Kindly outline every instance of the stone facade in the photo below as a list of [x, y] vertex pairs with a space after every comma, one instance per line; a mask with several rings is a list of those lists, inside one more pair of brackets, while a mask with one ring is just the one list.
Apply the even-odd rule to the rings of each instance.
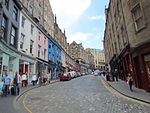
[[20, 0], [22, 3], [35, 18], [37, 18], [41, 25], [43, 25], [43, 26], [49, 34], [53, 37], [54, 37], [54, 14], [53, 14], [51, 6], [49, 0]]
[[87, 51], [83, 48], [82, 43], [78, 44], [74, 41], [70, 44], [70, 51], [71, 57], [77, 61], [79, 61], [79, 62], [81, 66], [81, 72], [83, 73], [89, 71], [87, 70], [93, 68], [94, 62], [93, 64], [94, 58], [94, 57], [91, 53]]
[[105, 58], [104, 51], [99, 49], [95, 49], [87, 48], [86, 51], [87, 51], [93, 55], [93, 59], [91, 59], [92, 57], [90, 59], [90, 60], [92, 63], [93, 65], [94, 63], [94, 68], [97, 69], [99, 69], [104, 70], [105, 68]]
[[67, 38], [65, 34], [65, 29], [63, 33], [62, 31], [59, 27], [57, 23], [56, 17], [55, 16], [54, 30], [54, 36], [55, 40], [59, 43], [59, 46], [60, 44], [62, 48], [66, 51], [67, 51]]
[[106, 60], [106, 64], [110, 64], [112, 75], [115, 69], [119, 70], [118, 71], [118, 74], [121, 79], [126, 80], [128, 73], [129, 73], [133, 76], [134, 82], [136, 87], [146, 89], [144, 90], [150, 91], [150, 72], [149, 74], [150, 66], [150, 31], [149, 33], [150, 25], [150, 13], [149, 15], [150, 7], [150, 1], [148, 0], [128, 0], [130, 1], [122, 0], [111, 0], [109, 4], [109, 6], [106, 10], [106, 26], [104, 40], [104, 44]]
[[19, 30], [19, 21], [21, 6], [16, 0], [6, 1], [0, 0], [0, 78], [2, 77], [1, 75], [5, 74], [5, 70], [6, 71], [10, 72], [10, 75], [14, 75], [16, 73], [14, 72], [19, 72], [19, 56], [20, 58], [19, 51], [16, 49], [18, 48]]

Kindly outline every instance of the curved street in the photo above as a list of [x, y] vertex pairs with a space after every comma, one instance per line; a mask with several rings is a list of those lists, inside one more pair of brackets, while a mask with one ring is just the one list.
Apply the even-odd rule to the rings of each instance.
[[[147, 106], [143, 104], [140, 104], [129, 99], [125, 99], [109, 92], [104, 86], [100, 78], [101, 77], [97, 77], [88, 75], [89, 76], [85, 76], [74, 79], [70, 81], [60, 82], [43, 87], [35, 89], [29, 92], [26, 96], [28, 96], [24, 100], [24, 103], [27, 107], [32, 113], [149, 113], [150, 106]], [[19, 108], [24, 108], [22, 107], [21, 107], [21, 103]], [[23, 101], [21, 98], [20, 102]], [[27, 112], [26, 110], [25, 113]]]

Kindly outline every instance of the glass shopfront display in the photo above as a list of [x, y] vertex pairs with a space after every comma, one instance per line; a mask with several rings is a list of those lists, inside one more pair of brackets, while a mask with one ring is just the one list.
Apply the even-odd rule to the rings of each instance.
[[149, 81], [149, 88], [150, 86], [150, 54], [144, 56], [145, 66], [147, 72], [147, 76]]

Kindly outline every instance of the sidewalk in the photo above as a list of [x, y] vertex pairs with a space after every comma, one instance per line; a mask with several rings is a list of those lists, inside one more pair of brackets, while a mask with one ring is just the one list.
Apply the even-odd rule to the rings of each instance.
[[133, 84], [133, 92], [131, 92], [129, 86], [126, 82], [121, 80], [117, 81], [111, 81], [113, 82], [109, 81], [106, 81], [106, 76], [103, 76], [102, 74], [101, 78], [107, 82], [111, 87], [120, 93], [126, 96], [134, 99], [139, 100], [146, 103], [150, 104], [150, 93], [144, 91], [144, 90], [136, 88]]
[[[15, 109], [13, 103], [14, 105], [14, 101], [17, 101], [22, 95], [28, 91], [41, 86], [38, 85], [32, 86], [32, 84], [31, 84], [26, 87], [21, 87], [21, 91], [19, 96], [8, 95], [7, 97], [1, 97], [0, 95], [0, 113], [17, 113], [17, 111]], [[52, 80], [50, 84], [45, 84], [48, 85], [52, 84], [58, 81], [60, 80]], [[43, 84], [42, 86], [44, 86]]]

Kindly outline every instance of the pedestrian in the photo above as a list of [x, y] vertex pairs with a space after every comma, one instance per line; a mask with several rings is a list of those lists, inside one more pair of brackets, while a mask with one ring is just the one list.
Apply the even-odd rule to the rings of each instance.
[[115, 73], [114, 76], [116, 80], [117, 82], [118, 80], [118, 71], [119, 70], [115, 69]]
[[23, 72], [22, 79], [22, 87], [26, 86], [25, 87], [28, 85], [27, 84], [27, 75], [24, 73]]
[[26, 87], [28, 84], [29, 76], [27, 72], [26, 73], [26, 79], [27, 77], [26, 82]]
[[39, 72], [38, 75], [38, 83], [41, 87], [42, 85], [42, 81], [43, 83], [42, 77], [43, 79], [41, 72]]
[[16, 71], [15, 76], [13, 81], [14, 83], [14, 91], [15, 95], [19, 95], [20, 91], [20, 88], [21, 78], [18, 71], [17, 73]]
[[12, 81], [12, 79], [8, 72], [5, 72], [5, 74], [2, 79], [4, 83], [3, 88], [3, 92], [6, 97], [8, 95], [10, 91], [9, 90], [10, 85]]
[[33, 85], [34, 86], [37, 80], [37, 77], [35, 73], [32, 77], [32, 81]]
[[130, 73], [128, 73], [127, 83], [128, 83], [131, 91], [133, 91], [132, 87], [133, 83], [133, 79]]

